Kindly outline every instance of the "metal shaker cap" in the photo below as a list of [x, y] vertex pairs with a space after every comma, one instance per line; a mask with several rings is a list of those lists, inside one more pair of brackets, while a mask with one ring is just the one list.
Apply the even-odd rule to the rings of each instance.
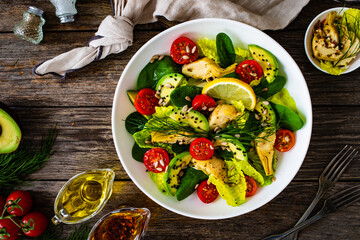
[[44, 11], [38, 8], [33, 6], [29, 6], [27, 12], [32, 13], [40, 17], [42, 17], [42, 15], [44, 12]]

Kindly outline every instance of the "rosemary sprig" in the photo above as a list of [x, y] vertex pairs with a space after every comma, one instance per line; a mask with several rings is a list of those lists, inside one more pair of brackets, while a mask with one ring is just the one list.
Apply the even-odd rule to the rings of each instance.
[[30, 145], [25, 144], [27, 143], [22, 142], [17, 150], [13, 152], [8, 154], [4, 154], [0, 155], [0, 189], [10, 188], [10, 189], [22, 183], [26, 182], [26, 177], [40, 168], [44, 162], [48, 160], [53, 152], [52, 147], [57, 136], [57, 131], [55, 126], [53, 129], [49, 131], [47, 138], [42, 140], [41, 146], [39, 149], [35, 149]]

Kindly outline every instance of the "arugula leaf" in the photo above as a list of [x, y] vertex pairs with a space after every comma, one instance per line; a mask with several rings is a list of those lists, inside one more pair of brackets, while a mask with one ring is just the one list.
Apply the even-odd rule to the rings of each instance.
[[181, 73], [181, 65], [176, 64], [171, 58], [170, 56], [165, 56], [163, 59], [154, 61], [153, 63], [148, 63], [141, 71], [137, 80], [137, 85], [135, 89], [140, 90], [144, 88], [150, 88], [154, 89], [157, 83], [164, 75], [172, 73]]
[[236, 56], [234, 47], [232, 41], [229, 36], [224, 33], [219, 33], [216, 37], [216, 41], [217, 53], [219, 57], [220, 62], [220, 66], [223, 68], [225, 68], [229, 66], [235, 62]]
[[304, 126], [304, 123], [300, 116], [289, 108], [279, 104], [273, 103], [275, 102], [270, 102], [277, 116], [277, 119], [279, 119], [279, 123], [280, 127], [290, 130], [294, 132], [300, 129]]
[[[265, 99], [266, 99], [272, 96], [283, 89], [286, 83], [286, 78], [282, 76], [277, 76], [274, 81], [273, 81], [270, 83], [267, 81], [263, 79], [263, 81], [261, 81], [259, 85], [253, 87], [253, 89], [256, 95]], [[264, 89], [269, 89], [266, 91], [264, 91]]]

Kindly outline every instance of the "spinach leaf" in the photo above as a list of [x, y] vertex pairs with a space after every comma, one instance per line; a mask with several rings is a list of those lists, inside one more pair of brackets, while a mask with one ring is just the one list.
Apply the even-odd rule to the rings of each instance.
[[127, 131], [131, 134], [133, 134], [143, 129], [143, 125], [148, 121], [143, 115], [137, 112], [132, 112], [134, 113], [129, 114], [126, 119], [125, 122], [125, 127]]
[[[253, 88], [254, 91], [256, 95], [265, 99], [269, 98], [270, 97], [278, 92], [285, 86], [286, 82], [286, 78], [282, 76], [276, 76], [275, 80], [270, 83], [264, 79], [260, 82], [260, 84], [254, 87]], [[264, 89], [269, 89], [266, 91], [264, 91]]]
[[221, 67], [225, 68], [234, 63], [236, 58], [236, 56], [234, 48], [232, 41], [229, 36], [224, 33], [219, 33], [216, 37], [216, 41], [217, 53], [219, 57], [220, 65]]
[[135, 142], [132, 149], [132, 156], [135, 160], [139, 162], [143, 162], [143, 157], [146, 151], [147, 151], [151, 148], [142, 148]]
[[282, 105], [271, 102], [270, 103], [276, 113], [277, 117], [279, 120], [280, 127], [293, 131], [293, 132], [298, 130], [302, 128], [304, 124], [304, 123], [298, 114], [293, 111], [287, 107], [286, 107]]
[[179, 154], [186, 151], [190, 151], [189, 150], [190, 145], [181, 145], [177, 143], [173, 144], [171, 144], [172, 151], [176, 154]]
[[235, 73], [237, 72], [234, 72], [227, 74], [221, 77], [222, 78], [235, 78], [240, 80], [240, 78], [239, 74]]
[[190, 195], [195, 191], [195, 186], [202, 181], [203, 181], [209, 177], [203, 172], [204, 171], [193, 169], [195, 168], [189, 167], [185, 170], [184, 176], [181, 179], [180, 185], [178, 190], [176, 192], [176, 197], [178, 201], [180, 201], [186, 198]]
[[135, 89], [140, 90], [144, 88], [150, 88], [154, 89], [157, 83], [164, 75], [172, 73], [181, 73], [181, 65], [176, 64], [171, 58], [170, 56], [166, 56], [161, 60], [157, 60], [152, 63], [148, 63], [141, 71], [137, 80], [137, 85]]
[[178, 107], [182, 107], [186, 105], [188, 105], [188, 107], [191, 107], [191, 101], [187, 101], [184, 97], [188, 97], [192, 100], [196, 95], [201, 94], [202, 90], [202, 88], [200, 87], [188, 85], [186, 86], [179, 87], [173, 90], [170, 95], [171, 102], [176, 106]]
[[216, 150], [215, 148], [215, 152], [216, 156], [217, 156], [223, 159], [228, 160], [232, 160], [230, 159], [234, 158], [234, 154], [231, 150], [230, 152], [226, 150], [222, 150], [221, 148], [217, 148]]

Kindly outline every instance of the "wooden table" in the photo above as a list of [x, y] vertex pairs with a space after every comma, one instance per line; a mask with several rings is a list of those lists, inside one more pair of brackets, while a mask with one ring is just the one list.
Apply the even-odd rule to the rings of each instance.
[[[113, 195], [102, 212], [87, 223], [92, 226], [99, 217], [123, 204], [149, 208], [152, 214], [146, 239], [260, 239], [271, 234], [282, 232], [295, 224], [307, 207], [317, 191], [318, 177], [331, 158], [346, 144], [350, 144], [360, 149], [360, 83], [359, 70], [340, 76], [331, 76], [323, 73], [313, 67], [305, 55], [303, 41], [306, 28], [312, 19], [319, 13], [329, 8], [342, 5], [330, 0], [312, 0], [286, 29], [279, 31], [265, 31], [285, 48], [296, 61], [303, 73], [308, 85], [312, 99], [314, 120], [312, 137], [310, 147], [302, 167], [294, 179], [282, 193], [266, 205], [248, 214], [233, 218], [219, 221], [196, 220], [173, 213], [156, 204], [140, 191], [131, 181], [120, 163], [114, 147], [111, 130], [111, 109], [115, 89], [123, 70], [130, 59], [141, 46], [166, 28], [159, 24], [136, 26], [133, 45], [122, 54], [112, 55], [101, 61], [95, 62], [82, 70], [69, 74], [65, 80], [50, 75], [39, 77], [32, 74], [32, 67], [36, 64], [76, 47], [84, 46], [96, 31], [97, 27], [105, 16], [112, 13], [109, 1], [93, 0], [79, 0], [77, 4], [78, 14], [74, 23], [68, 24], [60, 24], [49, 1], [37, 0], [2, 0], [0, 7], [0, 100], [13, 108], [22, 120], [24, 138], [37, 140], [46, 135], [48, 130], [58, 123], [59, 135], [54, 147], [56, 152], [43, 168], [30, 177], [36, 181], [24, 189], [30, 190], [33, 194], [37, 208], [52, 217], [54, 200], [61, 186], [72, 176], [82, 171], [99, 168], [112, 168], [116, 173]], [[360, 239], [360, 204], [357, 203], [340, 212], [312, 225], [299, 234], [300, 239]], [[16, 38], [12, 32], [13, 27], [30, 4], [45, 10], [44, 41], [39, 45], [34, 45]], [[360, 182], [359, 156], [345, 172], [332, 193]], [[72, 226], [65, 226], [65, 235], [72, 230]], [[360, 8], [359, 4], [353, 6]]]

